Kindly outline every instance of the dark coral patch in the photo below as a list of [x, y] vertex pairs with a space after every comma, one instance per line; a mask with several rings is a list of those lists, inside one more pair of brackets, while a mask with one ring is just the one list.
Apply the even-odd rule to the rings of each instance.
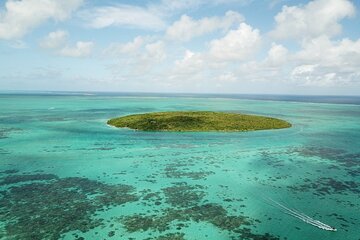
[[245, 229], [235, 230], [235, 232], [239, 233], [239, 235], [238, 237], [234, 237], [231, 239], [235, 240], [239, 239], [248, 240], [280, 240], [280, 238], [276, 236], [271, 235], [270, 233], [260, 234], [253, 233], [250, 228], [243, 228]]
[[166, 197], [166, 202], [174, 206], [179, 207], [186, 207], [194, 205], [200, 202], [203, 198], [205, 196], [205, 192], [201, 190], [203, 187], [199, 185], [191, 186], [184, 182], [179, 182], [181, 183], [175, 183], [173, 186], [162, 189]]
[[[230, 215], [224, 207], [216, 203], [204, 203], [205, 193], [200, 185], [190, 185], [181, 181], [180, 183], [175, 183], [171, 186], [163, 189], [163, 193], [166, 201], [171, 207], [166, 208], [155, 214], [136, 214], [128, 216], [120, 217], [119, 220], [128, 232], [149, 231], [157, 231], [161, 233], [166, 231], [177, 230], [181, 230], [189, 226], [190, 222], [206, 222], [221, 230], [229, 232], [229, 236], [234, 239], [238, 239], [239, 235], [244, 237], [240, 239], [251, 239], [255, 240], [266, 239], [274, 240], [278, 238], [269, 234], [262, 235], [253, 233], [244, 227], [252, 225], [259, 221], [250, 219], [249, 217], [240, 215]], [[142, 200], [153, 201], [160, 197], [160, 192], [154, 193], [147, 193]], [[184, 235], [176, 236], [170, 235], [168, 239], [183, 239]]]
[[335, 169], [338, 165], [342, 167], [353, 177], [360, 176], [360, 153], [349, 153], [341, 149], [337, 149], [324, 147], [315, 147], [307, 146], [309, 147], [295, 148], [291, 149], [288, 153], [295, 153], [305, 157], [317, 157], [323, 159], [329, 160], [337, 164], [330, 167]]
[[268, 166], [275, 167], [273, 168], [281, 167], [285, 166], [284, 163], [283, 159], [275, 157], [273, 153], [265, 151], [261, 152], [261, 160], [265, 162]]
[[307, 183], [288, 187], [290, 189], [296, 191], [307, 192], [305, 191], [313, 190], [313, 194], [316, 195], [341, 194], [346, 194], [352, 192], [350, 193], [359, 194], [360, 192], [360, 188], [359, 184], [353, 181], [339, 181], [335, 179], [327, 177], [322, 177], [312, 181], [308, 179], [307, 178]]
[[0, 128], [0, 139], [4, 139], [9, 137], [10, 134], [14, 132], [19, 132], [23, 130], [19, 128]]
[[180, 233], [167, 233], [169, 234], [162, 235], [158, 237], [154, 238], [148, 238], [144, 240], [185, 240], [184, 235], [186, 234]]
[[171, 178], [189, 178], [195, 180], [203, 179], [212, 174], [214, 174], [214, 172], [210, 171], [191, 171], [183, 169], [185, 167], [183, 166], [188, 166], [188, 164], [180, 163], [170, 163], [172, 164], [168, 164], [164, 170], [166, 177]]
[[138, 214], [122, 218], [121, 221], [124, 225], [127, 231], [131, 232], [153, 230], [157, 230], [161, 232], [165, 231], [170, 229], [171, 222], [176, 221], [186, 222], [192, 220], [196, 222], [206, 222], [210, 223], [219, 228], [223, 230], [227, 230], [231, 231], [236, 229], [243, 225], [250, 225], [251, 221], [247, 218], [242, 216], [228, 216], [227, 211], [221, 206], [217, 204], [206, 204], [183, 209], [173, 209], [169, 208], [163, 211], [164, 215], [142, 215], [144, 216]]
[[[2, 196], [0, 196], [0, 218], [8, 220], [5, 223], [6, 236], [12, 239], [59, 239], [61, 235], [67, 232], [76, 230], [84, 232], [88, 231], [103, 224], [100, 220], [91, 219], [95, 212], [104, 208], [129, 202], [135, 201], [139, 198], [133, 194], [134, 188], [127, 185], [109, 185], [96, 181], [83, 178], [72, 177], [70, 178], [58, 178], [57, 176], [48, 174], [34, 174], [32, 175], [17, 175], [13, 176], [6, 182], [11, 183], [23, 181], [21, 186], [13, 186], [2, 192]], [[36, 180], [44, 180], [41, 182]]]
[[1, 172], [0, 173], [1, 174], [14, 174], [19, 172], [19, 170], [13, 169], [7, 169], [9, 170], [5, 170]]
[[31, 181], [40, 181], [57, 179], [57, 176], [53, 174], [32, 174], [30, 175], [12, 175], [6, 176], [1, 182], [0, 180], [0, 185], [4, 185], [20, 183]]

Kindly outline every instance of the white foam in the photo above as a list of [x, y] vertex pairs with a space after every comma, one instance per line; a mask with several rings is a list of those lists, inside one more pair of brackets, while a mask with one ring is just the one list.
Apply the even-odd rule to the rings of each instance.
[[279, 208], [284, 212], [289, 215], [297, 218], [309, 224], [324, 230], [331, 231], [337, 231], [337, 229], [319, 221], [314, 219], [309, 216], [294, 209], [289, 208], [278, 202], [270, 198], [268, 198], [271, 204], [272, 205]]

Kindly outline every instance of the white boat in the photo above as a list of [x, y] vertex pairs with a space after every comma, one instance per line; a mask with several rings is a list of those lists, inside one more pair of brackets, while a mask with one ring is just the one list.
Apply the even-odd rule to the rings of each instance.
[[337, 229], [336, 228], [321, 222], [310, 217], [309, 216], [294, 209], [289, 208], [272, 199], [269, 198], [268, 200], [270, 200], [275, 206], [280, 208], [283, 212], [287, 214], [297, 218], [307, 223], [324, 230], [331, 231], [337, 231]]

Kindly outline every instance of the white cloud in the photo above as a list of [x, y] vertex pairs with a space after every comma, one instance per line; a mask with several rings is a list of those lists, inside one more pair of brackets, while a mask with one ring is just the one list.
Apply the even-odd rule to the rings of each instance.
[[[218, 39], [211, 41], [206, 50], [202, 52], [194, 52], [189, 50], [185, 50], [184, 55], [180, 58], [177, 57], [172, 66], [163, 67], [161, 78], [169, 86], [179, 89], [179, 91], [197, 91], [202, 88], [201, 92], [206, 91], [214, 91], [219, 87], [223, 88], [230, 85], [236, 84], [240, 78], [235, 72], [239, 67], [239, 61], [244, 61], [250, 59], [259, 46], [261, 41], [261, 37], [259, 31], [244, 23], [240, 23], [237, 29], [228, 31], [223, 38]], [[173, 57], [178, 55], [173, 55]]]
[[192, 9], [193, 10], [200, 7], [204, 5], [209, 6], [209, 5], [213, 6], [230, 4], [234, 4], [241, 5], [241, 6], [249, 4], [255, 0], [162, 0], [159, 4], [155, 4], [149, 5], [149, 9], [151, 9], [161, 13], [165, 15], [176, 12], [188, 9]]
[[42, 48], [51, 49], [59, 48], [65, 45], [67, 41], [69, 35], [66, 31], [60, 30], [56, 30], [58, 31], [50, 32], [40, 43], [40, 45]]
[[288, 0], [270, 0], [269, 7], [272, 8], [273, 8], [277, 5], [281, 4], [286, 1], [290, 1]]
[[338, 79], [337, 73], [333, 72], [324, 72], [320, 73], [322, 68], [318, 65], [301, 65], [294, 68], [294, 69], [291, 73], [291, 78], [299, 84], [297, 85], [304, 86], [311, 86], [326, 87], [339, 85], [340, 83], [345, 84], [346, 84], [345, 79], [339, 78]]
[[103, 28], [111, 26], [123, 26], [135, 28], [157, 30], [164, 29], [166, 25], [165, 23], [159, 15], [159, 13], [150, 9], [146, 7], [141, 7], [130, 5], [117, 5], [113, 6], [99, 7], [89, 10], [84, 11], [80, 14], [85, 20], [89, 22], [88, 25], [93, 28]]
[[[130, 79], [140, 86], [146, 86], [153, 89], [184, 91], [215, 91], [219, 89], [230, 92], [240, 90], [244, 92], [250, 90], [256, 92], [258, 88], [265, 92], [274, 92], [305, 93], [309, 90], [324, 93], [329, 88], [335, 89], [342, 86], [347, 90], [351, 86], [360, 85], [360, 40], [354, 41], [347, 39], [335, 41], [330, 38], [341, 31], [340, 20], [351, 15], [353, 5], [349, 1], [339, 0], [339, 3], [330, 0], [327, 7], [322, 0], [316, 0], [303, 6], [285, 7], [278, 17], [283, 13], [284, 19], [278, 21], [276, 30], [287, 31], [283, 26], [292, 21], [287, 11], [294, 11], [293, 21], [303, 21], [304, 25], [295, 25], [293, 29], [288, 30], [291, 37], [299, 39], [301, 49], [296, 51], [287, 49], [285, 43], [270, 43], [263, 40], [259, 30], [243, 22], [241, 15], [235, 12], [228, 12], [225, 16], [207, 17], [197, 19], [184, 15], [177, 21], [167, 28], [164, 36], [143, 37], [139, 36], [126, 43], [113, 43], [106, 51], [118, 57], [118, 63], [114, 68], [114, 77], [124, 79]], [[202, 51], [185, 49], [181, 43], [168, 41], [167, 39], [185, 41], [216, 31], [218, 37], [207, 43]], [[263, 49], [266, 55], [262, 59], [254, 58], [256, 51], [265, 45], [268, 49]], [[173, 5], [172, 9], [179, 9], [187, 7], [191, 3], [184, 1]], [[159, 17], [165, 22], [166, 17], [164, 13], [147, 6], [143, 8], [153, 12], [159, 11]], [[315, 10], [319, 16], [326, 15], [325, 19], [317, 19], [313, 24], [309, 19], [315, 17]], [[304, 29], [308, 30], [300, 34]]]
[[237, 77], [233, 74], [235, 73], [230, 72], [226, 72], [228, 73], [225, 73], [219, 76], [218, 79], [219, 81], [223, 83], [225, 82], [225, 83], [229, 82], [232, 83], [237, 81]]
[[81, 17], [87, 22], [87, 25], [93, 28], [103, 28], [113, 26], [125, 26], [125, 27], [159, 31], [166, 29], [168, 19], [181, 11], [198, 8], [204, 5], [212, 5], [214, 6], [222, 4], [235, 3], [242, 5], [252, 2], [254, 0], [163, 0], [155, 3], [149, 3], [142, 7], [128, 4], [115, 4], [111, 6], [94, 7], [94, 8], [82, 11], [79, 15]]
[[292, 75], [299, 76], [304, 75], [308, 75], [314, 72], [314, 71], [317, 66], [317, 65], [313, 64], [315, 65], [301, 65], [294, 68], [292, 72]]
[[[187, 50], [182, 58], [176, 61], [173, 68], [169, 71], [164, 73], [163, 79], [169, 79], [173, 86], [179, 87], [182, 84], [190, 89], [191, 84], [205, 88], [212, 89], [215, 87], [230, 90], [234, 87], [239, 87], [240, 82], [244, 86], [253, 86], [266, 83], [269, 87], [269, 91], [276, 91], [279, 87], [291, 89], [295, 93], [295, 89], [300, 88], [304, 91], [317, 89], [318, 92], [324, 92], [324, 89], [332, 89], [360, 85], [360, 39], [356, 41], [345, 39], [334, 41], [325, 36], [323, 36], [309, 40], [303, 42], [302, 49], [292, 54], [284, 45], [276, 43], [272, 43], [268, 50], [267, 55], [261, 60], [251, 60], [231, 56], [226, 58], [222, 55], [221, 61], [226, 59], [226, 64], [218, 64], [219, 58], [213, 56], [211, 51], [212, 49], [210, 44], [208, 51], [197, 53]], [[236, 46], [236, 44], [230, 44], [231, 41], [224, 41], [228, 43], [223, 46], [223, 54], [227, 54], [226, 46]], [[237, 51], [238, 54], [243, 51]], [[238, 37], [234, 39], [242, 39]]]
[[146, 44], [140, 49], [139, 49], [137, 54], [133, 54], [133, 53], [127, 57], [126, 56], [126, 61], [131, 64], [133, 65], [133, 67], [132, 71], [136, 72], [138, 74], [144, 74], [144, 72], [150, 71], [156, 69], [161, 69], [161, 63], [167, 58], [166, 47], [163, 41], [159, 40], [160, 41], [153, 42]]
[[160, 41], [158, 41], [156, 42], [147, 44], [145, 47], [146, 52], [144, 56], [143, 54], [143, 59], [147, 61], [160, 62], [166, 59], [167, 55], [165, 50], [165, 46], [164, 42]]
[[27, 48], [27, 46], [26, 42], [25, 42], [21, 40], [16, 40], [12, 42], [8, 45], [12, 48], [17, 49], [23, 49]]
[[223, 38], [214, 40], [210, 42], [210, 55], [216, 59], [225, 61], [242, 60], [248, 59], [252, 56], [259, 46], [261, 42], [261, 37], [259, 31], [244, 23], [241, 23], [237, 30], [230, 30]]
[[201, 54], [192, 52], [193, 51], [187, 50], [186, 51], [183, 58], [179, 60], [175, 61], [175, 70], [176, 74], [184, 75], [184, 74], [188, 75], [189, 74], [194, 74], [203, 70], [204, 66], [205, 66], [203, 58]]
[[339, 84], [343, 85], [356, 83], [360, 83], [360, 39], [356, 41], [345, 39], [338, 41], [331, 41], [327, 36], [323, 36], [307, 41], [303, 45], [303, 49], [293, 55], [293, 60], [297, 65], [291, 73], [292, 80], [293, 80], [301, 85], [312, 85], [317, 86], [334, 85]]
[[261, 81], [265, 81], [268, 83], [281, 83], [290, 85], [295, 88], [300, 86], [303, 87], [319, 87], [317, 88], [347, 86], [360, 84], [360, 39], [356, 41], [345, 39], [338, 41], [332, 41], [325, 35], [320, 37], [303, 42], [302, 49], [296, 52], [292, 53], [283, 46], [274, 42], [270, 48], [266, 57], [261, 61], [252, 61], [241, 64], [236, 73], [242, 80]]
[[283, 64], [287, 61], [289, 56], [289, 52], [287, 48], [286, 48], [282, 45], [274, 43], [272, 43], [272, 45], [269, 51], [268, 50], [268, 55], [266, 59], [266, 61], [267, 65], [272, 66], [278, 66]]
[[76, 42], [74, 46], [70, 45], [68, 40], [69, 36], [68, 32], [61, 30], [56, 30], [58, 31], [51, 32], [42, 40], [41, 40], [39, 46], [45, 49], [50, 49], [52, 50], [58, 55], [70, 57], [85, 57], [91, 55], [92, 50], [94, 46], [94, 43], [90, 41], [80, 41]]
[[274, 37], [280, 39], [286, 39], [291, 38], [296, 39], [311, 38], [323, 35], [333, 36], [339, 34], [341, 31], [341, 26], [339, 21], [347, 17], [353, 16], [355, 13], [355, 8], [351, 1], [347, 0], [314, 0], [303, 6], [283, 6], [282, 11], [275, 16], [276, 26], [275, 30], [270, 34]]
[[208, 67], [208, 63], [204, 61], [204, 54], [200, 53], [195, 53], [189, 50], [186, 50], [182, 58], [175, 61], [174, 65], [170, 68], [169, 68], [164, 71], [162, 79], [165, 80], [168, 87], [175, 88], [179, 91], [193, 91], [199, 88], [203, 83], [209, 80], [206, 76], [207, 72], [211, 70]]
[[92, 42], [87, 42], [80, 41], [76, 42], [75, 46], [66, 46], [58, 51], [58, 54], [63, 56], [72, 57], [85, 57], [90, 55], [94, 46], [94, 43]]
[[360, 40], [354, 41], [347, 39], [343, 39], [339, 41], [331, 41], [327, 36], [322, 36], [317, 38], [307, 41], [303, 43], [303, 49], [296, 53], [296, 57], [299, 61], [306, 62], [318, 62], [323, 65], [330, 66], [336, 66], [344, 64], [348, 66], [356, 66], [360, 64]]
[[280, 44], [273, 43], [267, 53], [267, 55], [264, 59], [256, 61], [254, 60], [245, 62], [239, 65], [235, 72], [236, 76], [240, 79], [244, 81], [257, 82], [264, 82], [268, 83], [279, 82], [285, 78], [288, 73], [288, 69], [291, 64], [292, 57], [287, 48]]
[[116, 57], [119, 62], [115, 64], [108, 67], [117, 76], [126, 75], [128, 79], [130, 75], [132, 79], [140, 76], [144, 76], [145, 71], [147, 75], [151, 71], [155, 71], [155, 69], [161, 70], [162, 64], [167, 57], [166, 46], [164, 42], [160, 40], [156, 40], [146, 37], [142, 37], [138, 36], [131, 41], [126, 43], [120, 43], [112, 44], [102, 52], [106, 56]]
[[122, 53], [131, 53], [135, 52], [140, 49], [143, 45], [145, 41], [143, 37], [137, 36], [139, 37], [135, 37], [133, 41], [120, 46], [119, 47], [119, 51]]
[[203, 0], [163, 0], [159, 3], [149, 5], [149, 9], [153, 10], [152, 11], [164, 13], [173, 13], [171, 12], [182, 10], [191, 8], [195, 8], [203, 4]]
[[211, 18], [206, 17], [198, 20], [195, 20], [190, 17], [186, 15], [182, 15], [180, 19], [172, 24], [166, 31], [166, 37], [173, 40], [188, 41], [195, 37], [197, 37], [220, 29], [227, 30], [235, 24], [238, 24], [245, 20], [244, 19], [243, 16], [236, 12], [228, 11], [224, 17], [209, 17]]
[[22, 37], [31, 30], [46, 21], [50, 19], [57, 21], [62, 21], [68, 18], [71, 14], [74, 11], [82, 4], [83, 0], [69, 0], [65, 1], [61, 0], [25, 0], [19, 1], [11, 0], [7, 0], [5, 4], [5, 10], [2, 12], [0, 12], [0, 39], [10, 40], [11, 39], [18, 39]]
[[137, 54], [141, 47], [143, 47], [146, 42], [146, 40], [141, 36], [137, 36], [132, 41], [125, 43], [111, 43], [103, 52], [105, 55], [110, 56], [118, 56], [124, 54]]

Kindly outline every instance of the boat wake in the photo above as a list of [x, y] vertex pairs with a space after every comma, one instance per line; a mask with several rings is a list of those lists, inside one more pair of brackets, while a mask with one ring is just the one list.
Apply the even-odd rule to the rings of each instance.
[[270, 198], [267, 198], [267, 199], [272, 206], [279, 208], [285, 213], [289, 215], [299, 219], [309, 224], [324, 230], [331, 231], [337, 231], [337, 229], [336, 228], [321, 222], [312, 218], [307, 215], [296, 210], [295, 209], [289, 208], [278, 202]]

